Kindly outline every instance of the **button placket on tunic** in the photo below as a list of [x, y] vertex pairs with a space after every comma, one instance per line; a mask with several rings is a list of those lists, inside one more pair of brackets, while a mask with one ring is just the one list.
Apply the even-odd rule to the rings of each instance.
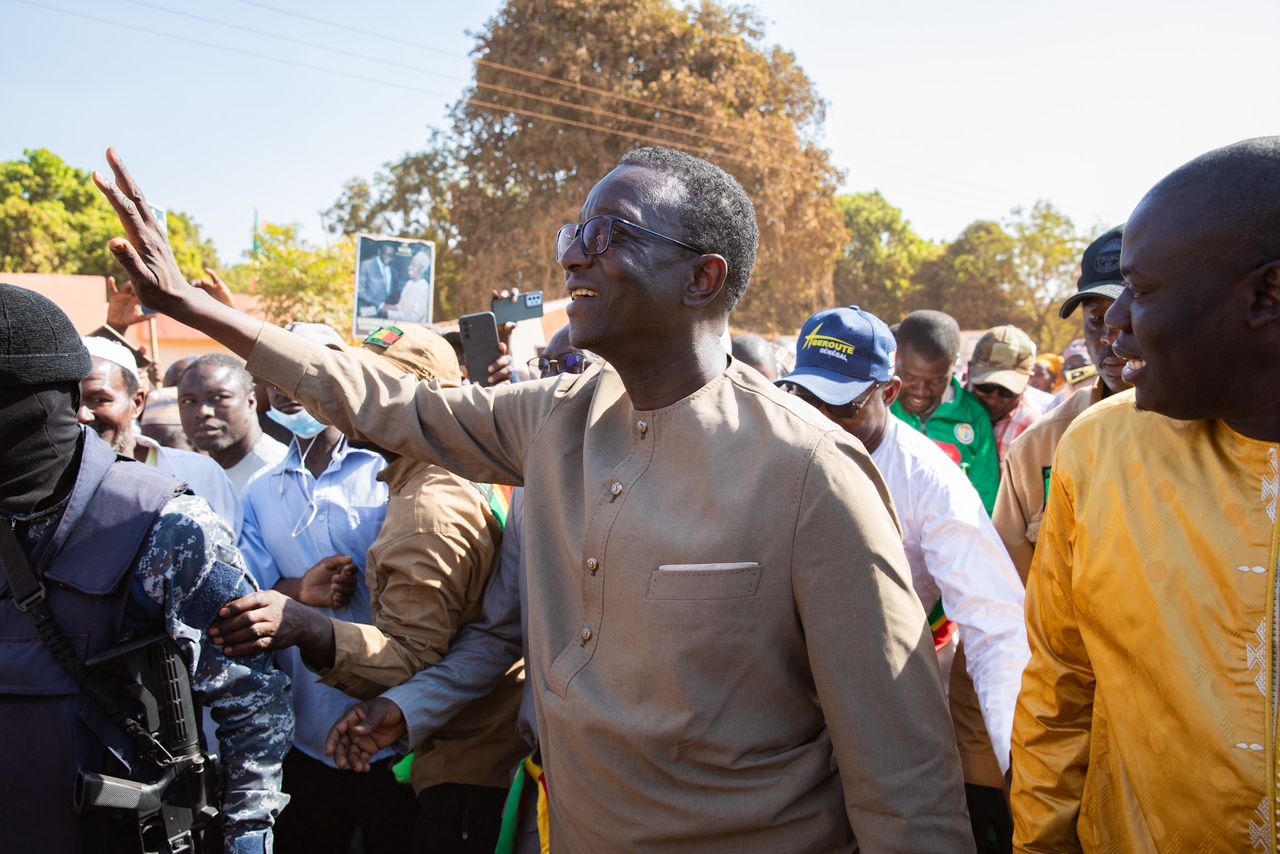
[[646, 426], [642, 429], [637, 426], [630, 452], [602, 481], [597, 506], [587, 529], [583, 550], [584, 556], [581, 588], [584, 622], [576, 637], [572, 638], [553, 661], [547, 680], [548, 687], [563, 698], [566, 694], [569, 683], [578, 672], [590, 662], [599, 644], [602, 630], [604, 587], [608, 573], [598, 571], [606, 561], [610, 531], [622, 512], [626, 503], [627, 485], [634, 485], [649, 467], [654, 447], [653, 416], [650, 420], [636, 422]]

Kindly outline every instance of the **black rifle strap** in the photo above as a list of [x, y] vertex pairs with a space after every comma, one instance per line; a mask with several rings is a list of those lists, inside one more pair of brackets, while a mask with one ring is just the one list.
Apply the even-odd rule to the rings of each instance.
[[120, 711], [103, 679], [88, 669], [76, 654], [71, 643], [58, 627], [51, 610], [46, 602], [43, 584], [37, 579], [10, 525], [0, 519], [0, 559], [18, 610], [31, 613], [42, 642], [68, 673], [100, 706], [106, 713], [134, 742], [143, 757], [163, 768], [174, 760], [172, 755], [155, 737], [137, 722]]

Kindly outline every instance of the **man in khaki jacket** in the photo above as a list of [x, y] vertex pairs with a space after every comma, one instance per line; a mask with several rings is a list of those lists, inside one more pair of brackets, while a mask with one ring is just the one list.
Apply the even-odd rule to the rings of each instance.
[[1131, 388], [1122, 376], [1124, 362], [1112, 352], [1110, 331], [1104, 320], [1105, 313], [1124, 288], [1124, 283], [1119, 271], [1123, 224], [1108, 231], [1092, 243], [1083, 254], [1077, 292], [1064, 301], [1059, 314], [1066, 320], [1078, 306], [1082, 308], [1083, 339], [1089, 356], [1098, 372], [1098, 378], [1090, 389], [1082, 389], [1040, 418], [1013, 442], [1004, 461], [1000, 487], [993, 513], [993, 521], [1025, 585], [1045, 506], [1054, 455], [1059, 440], [1072, 421], [1087, 408], [1110, 394]]
[[[110, 246], [130, 272], [143, 302], [209, 334], [248, 359], [250, 371], [287, 390], [348, 433], [412, 458], [438, 462], [473, 480], [525, 485], [529, 629], [528, 660], [552, 800], [552, 848], [557, 851], [808, 852], [973, 851], [959, 767], [924, 613], [914, 592], [886, 487], [861, 445], [815, 411], [726, 356], [719, 341], [729, 311], [747, 288], [759, 240], [751, 201], [731, 177], [705, 161], [666, 149], [638, 149], [592, 189], [577, 223], [560, 229], [555, 253], [565, 273], [573, 344], [609, 361], [584, 373], [507, 386], [443, 389], [303, 341], [215, 302], [185, 282], [135, 183], [110, 151], [116, 183], [97, 177], [129, 235]], [[760, 516], [760, 495], [779, 496], [777, 511]]]

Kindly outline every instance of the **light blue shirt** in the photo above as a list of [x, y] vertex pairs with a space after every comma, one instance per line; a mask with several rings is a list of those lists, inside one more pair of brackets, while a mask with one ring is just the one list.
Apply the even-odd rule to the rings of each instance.
[[[386, 466], [385, 460], [374, 452], [351, 448], [344, 439], [334, 451], [329, 465], [317, 480], [302, 464], [296, 437], [284, 462], [250, 482], [243, 496], [244, 522], [239, 545], [250, 570], [264, 589], [272, 589], [281, 578], [298, 579], [323, 558], [341, 554], [350, 557], [359, 569], [357, 589], [350, 603], [342, 609], [317, 608], [321, 613], [340, 620], [368, 624], [372, 622], [370, 594], [364, 578], [368, 549], [380, 532], [386, 512], [388, 488], [376, 478]], [[302, 661], [296, 647], [276, 653], [277, 664], [292, 679], [292, 700], [297, 722], [294, 746], [309, 756], [336, 768], [332, 760], [324, 755], [324, 744], [331, 726], [356, 700], [333, 688], [322, 685]]]
[[242, 528], [242, 504], [223, 469], [211, 458], [196, 453], [163, 446], [139, 432], [135, 432], [134, 439], [137, 445], [155, 450], [155, 468], [186, 484], [195, 495], [204, 499], [214, 511], [238, 537]]

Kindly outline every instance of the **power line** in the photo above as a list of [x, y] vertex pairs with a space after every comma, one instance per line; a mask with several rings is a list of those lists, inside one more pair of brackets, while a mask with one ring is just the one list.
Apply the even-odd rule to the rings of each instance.
[[[724, 118], [668, 106], [656, 101], [619, 94], [608, 90], [523, 69], [485, 59], [479, 58], [474, 60], [477, 65], [537, 80], [647, 107], [662, 112], [713, 123], [732, 128], [733, 124]], [[441, 55], [470, 61], [468, 57], [425, 45], [409, 40], [286, 9], [258, 0], [234, 0], [239, 3], [352, 33], [382, 40]], [[763, 135], [785, 142], [792, 141], [788, 135], [762, 131]]]
[[[763, 160], [757, 159], [753, 160], [710, 149], [701, 151], [690, 144], [682, 144], [643, 135], [608, 128], [497, 103], [484, 101], [475, 98], [467, 100], [469, 104], [486, 109], [509, 112], [535, 119], [547, 120], [593, 131], [632, 139], [637, 141], [655, 143], [672, 148], [678, 148], [688, 153], [703, 155], [709, 154], [717, 158], [741, 163], [761, 169]], [[803, 170], [790, 167], [777, 167], [794, 174], [801, 174]]]
[[617, 113], [599, 108], [577, 104], [560, 99], [535, 94], [531, 92], [477, 81], [477, 88], [515, 96], [615, 119], [637, 123], [660, 130], [677, 133], [692, 137], [706, 140], [714, 144], [728, 145], [737, 148], [747, 148], [748, 144], [674, 126]]
[[[610, 98], [648, 107], [664, 112], [715, 123], [725, 127], [733, 127], [732, 123], [725, 119], [705, 114], [701, 114], [665, 105], [659, 102], [613, 93], [608, 90], [581, 83], [526, 70], [483, 59], [475, 59], [477, 65], [491, 68], [599, 95]], [[788, 143], [791, 139], [786, 135], [761, 130], [762, 135]]]
[[101, 17], [25, 0], [8, 0], [14, 3], [124, 29], [184, 42], [200, 46], [341, 77], [398, 88], [403, 90], [445, 98], [453, 96], [419, 87], [320, 66], [197, 39], [136, 25], [124, 23]]
[[[52, 6], [25, 0], [9, 0], [14, 3], [115, 27], [268, 61], [379, 85], [389, 86], [413, 92], [447, 98], [452, 96], [419, 87], [319, 66], [205, 41]], [[606, 134], [699, 153], [695, 147], [670, 140], [612, 129], [472, 98], [467, 103], [489, 110], [500, 109], [529, 117], [573, 126]], [[715, 156], [746, 163], [751, 161], [716, 151]]]
[[[473, 60], [477, 65], [508, 73], [654, 109], [662, 112], [731, 127], [732, 123], [723, 118], [668, 106], [656, 101], [618, 94], [601, 88], [507, 65], [482, 58]], [[258, 0], [234, 0], [241, 4], [333, 28], [337, 30], [383, 40], [415, 49], [451, 58], [471, 61], [468, 56], [433, 47], [414, 41], [291, 10]], [[1010, 189], [968, 182], [954, 175], [934, 176], [956, 187], [966, 187], [981, 191], [1000, 189], [1008, 198], [1022, 195]], [[794, 142], [788, 135], [761, 130], [760, 135], [788, 143]], [[920, 164], [903, 164], [915, 171], [920, 171]], [[494, 85], [485, 86], [478, 81], [476, 86], [501, 91]], [[963, 190], [943, 190], [958, 195]], [[628, 121], [647, 122], [629, 116]], [[743, 145], [729, 140], [721, 141], [733, 145]], [[680, 131], [673, 126], [664, 126], [669, 129]]]
[[263, 9], [284, 15], [367, 36], [386, 40], [406, 46], [452, 58], [470, 61], [469, 57], [396, 37], [378, 33], [339, 23], [254, 0], [234, 0], [242, 4]]
[[[26, 0], [10, 0], [10, 2], [49, 12], [53, 12], [114, 27], [200, 46], [273, 62], [364, 82], [442, 97], [451, 97], [443, 93], [373, 77], [323, 67], [248, 50], [217, 44], [171, 33], [105, 18]], [[694, 145], [615, 129], [529, 110], [478, 99], [468, 99], [468, 103], [487, 110], [501, 110], [534, 119], [539, 119], [640, 142], [647, 142], [691, 152], [691, 154], [708, 154], [752, 166], [761, 166], [753, 161], [715, 150], [700, 150]], [[789, 172], [796, 173], [801, 171], [793, 168], [784, 168]]]
[[380, 64], [393, 68], [431, 75], [457, 82], [468, 83], [468, 79], [425, 68], [332, 46], [271, 32], [174, 9], [141, 0], [118, 0], [121, 2], [204, 23], [211, 24], [263, 37], [270, 38], [301, 46], [320, 50]]
[[[425, 68], [293, 37], [169, 8], [142, 0], [120, 0], [125, 3], [246, 33], [388, 66], [394, 68], [441, 77], [457, 82], [468, 83], [466, 79]], [[663, 130], [743, 149], [747, 144], [679, 127], [572, 102], [559, 98], [550, 98], [525, 90], [506, 87], [476, 80], [477, 88], [534, 100], [570, 109], [643, 125], [659, 130]]]

